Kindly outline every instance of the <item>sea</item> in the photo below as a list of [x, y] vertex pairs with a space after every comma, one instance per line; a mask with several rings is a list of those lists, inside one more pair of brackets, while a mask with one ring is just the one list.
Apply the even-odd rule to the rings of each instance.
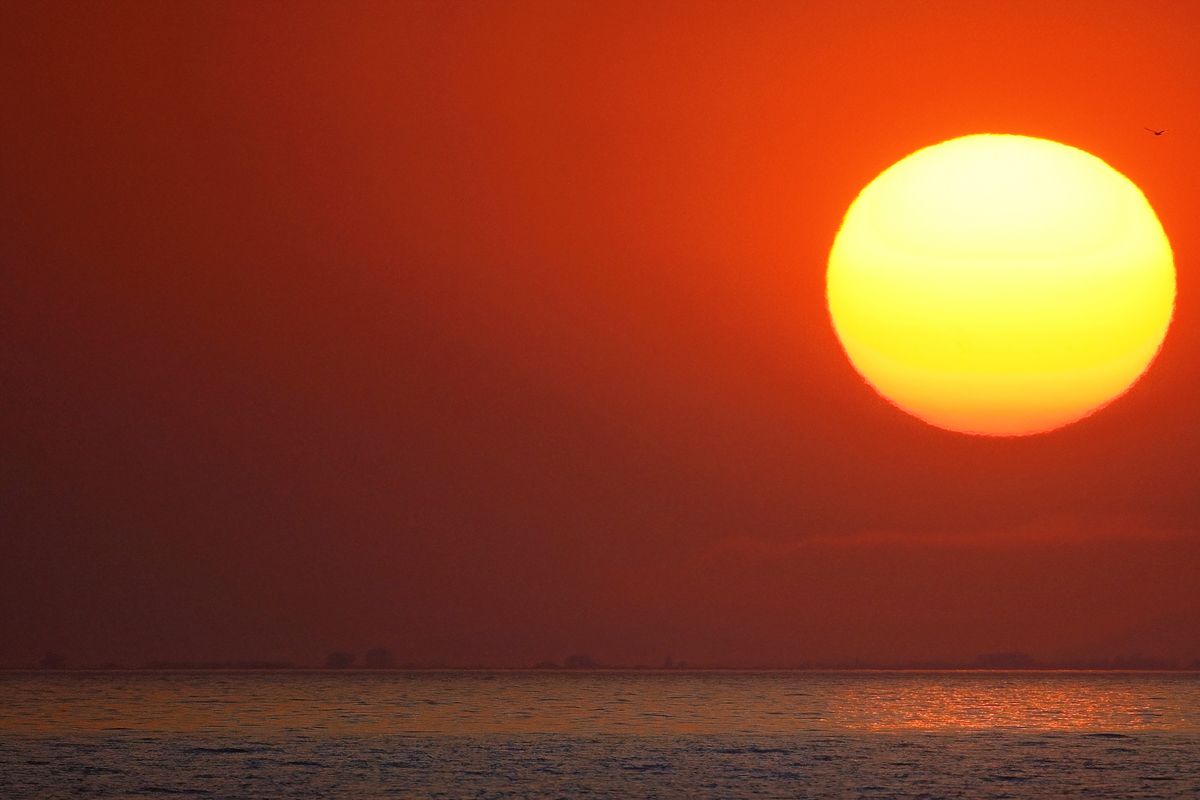
[[347, 798], [729, 798], [1200, 798], [1200, 674], [1164, 672], [1016, 672], [432, 671], [0, 672], [0, 798]]

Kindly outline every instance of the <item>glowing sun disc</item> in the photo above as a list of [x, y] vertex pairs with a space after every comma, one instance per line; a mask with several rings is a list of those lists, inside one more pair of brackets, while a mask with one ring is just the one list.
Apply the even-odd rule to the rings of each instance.
[[850, 205], [829, 256], [826, 296], [835, 331], [855, 369], [888, 401], [930, 424], [953, 431], [996, 436], [1028, 435], [1052, 430], [1085, 417], [1126, 392], [1146, 370], [1162, 344], [1173, 313], [1176, 276], [1169, 242], [1155, 213], [1137, 186], [1102, 160], [1079, 149], [1048, 140], [1012, 135], [981, 134], [954, 139], [912, 153], [874, 178]]

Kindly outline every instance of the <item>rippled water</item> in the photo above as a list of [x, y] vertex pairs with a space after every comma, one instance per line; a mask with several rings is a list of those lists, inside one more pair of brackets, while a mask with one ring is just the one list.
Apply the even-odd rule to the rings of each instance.
[[1177, 673], [1063, 673], [409, 672], [0, 673], [0, 798], [205, 796], [235, 798], [611, 797], [615, 798], [1034, 797], [1200, 797], [1200, 675]]

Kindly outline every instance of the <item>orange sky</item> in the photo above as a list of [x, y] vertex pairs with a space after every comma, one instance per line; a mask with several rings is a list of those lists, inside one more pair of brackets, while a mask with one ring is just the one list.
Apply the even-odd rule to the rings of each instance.
[[[1192, 3], [408, 3], [372, 4], [37, 4], [0, 10], [4, 86], [0, 322], [0, 664], [30, 664], [52, 647], [84, 659], [321, 658], [328, 649], [386, 645], [412, 663], [525, 663], [584, 650], [605, 661], [760, 663], [971, 658], [981, 651], [1024, 649], [1046, 658], [1143, 653], [1200, 659], [1193, 621], [1199, 609], [1200, 325], [1194, 300], [1200, 151], [1200, 12]], [[919, 147], [971, 132], [1010, 132], [1059, 140], [1098, 155], [1143, 188], [1173, 242], [1179, 305], [1161, 355], [1136, 390], [1093, 418], [1049, 435], [987, 441], [939, 431], [894, 410], [863, 385], [836, 342], [824, 303], [825, 260], [845, 207], [878, 171]]]

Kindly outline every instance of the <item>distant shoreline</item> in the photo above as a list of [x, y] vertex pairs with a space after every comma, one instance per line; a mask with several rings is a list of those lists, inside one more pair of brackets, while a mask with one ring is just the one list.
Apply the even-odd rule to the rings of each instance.
[[1188, 674], [1200, 673], [1200, 665], [1174, 666], [1064, 666], [1047, 665], [1028, 667], [926, 666], [735, 667], [721, 666], [674, 668], [627, 666], [601, 666], [584, 668], [504, 667], [469, 666], [422, 666], [379, 668], [355, 667], [343, 668], [297, 665], [253, 666], [224, 665], [220, 666], [176, 665], [172, 666], [102, 666], [51, 669], [32, 667], [0, 667], [0, 673], [44, 674], [117, 673], [294, 673], [298, 672], [340, 674], [415, 673], [526, 673], [581, 674], [620, 673], [631, 674], [774, 673], [967, 673], [977, 674], [1056, 673], [1164, 673]]

